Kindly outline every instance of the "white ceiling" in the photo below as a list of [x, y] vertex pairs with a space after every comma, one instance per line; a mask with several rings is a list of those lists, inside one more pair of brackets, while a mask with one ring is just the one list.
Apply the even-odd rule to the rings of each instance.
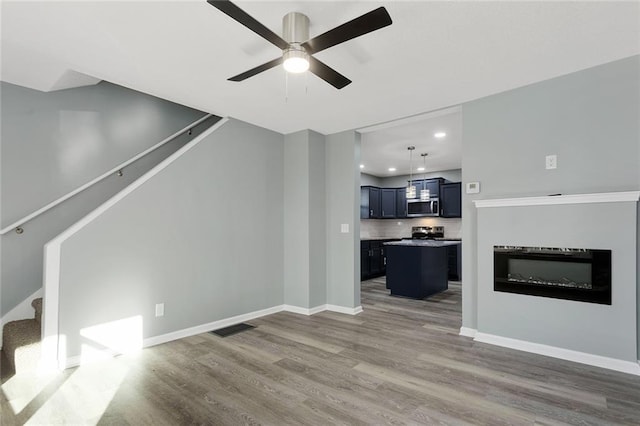
[[[411, 163], [413, 173], [423, 173], [418, 168], [423, 166], [426, 172], [431, 172], [461, 168], [462, 154], [462, 115], [461, 108], [455, 107], [399, 120], [393, 122], [362, 129], [361, 146], [361, 172], [380, 177], [409, 175]], [[433, 135], [440, 132], [446, 133], [445, 137], [437, 138]], [[408, 147], [414, 146], [412, 163]], [[428, 154], [425, 158], [421, 157], [422, 152]], [[396, 171], [389, 171], [392, 166]]]
[[[284, 133], [310, 129], [326, 134], [367, 126], [460, 104], [466, 101], [640, 53], [639, 2], [501, 2], [413, 1], [409, 2], [237, 1], [238, 6], [279, 34], [282, 16], [293, 10], [310, 16], [312, 37], [384, 4], [394, 21], [391, 26], [316, 54], [321, 60], [354, 81], [339, 91], [312, 75], [289, 79], [287, 95], [284, 71], [278, 67], [238, 84], [225, 79], [279, 56], [280, 50], [203, 1], [169, 2], [80, 1], [70, 2], [2, 2], [2, 80], [44, 90], [69, 86], [69, 78], [105, 80], [218, 115], [230, 116]], [[58, 81], [66, 74], [64, 84]]]

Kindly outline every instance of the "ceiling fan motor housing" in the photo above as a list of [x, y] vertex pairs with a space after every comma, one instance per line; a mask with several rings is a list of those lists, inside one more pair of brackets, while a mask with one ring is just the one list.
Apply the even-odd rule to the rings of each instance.
[[307, 52], [301, 44], [309, 39], [309, 18], [304, 14], [296, 12], [291, 12], [283, 17], [283, 39], [289, 43], [289, 46], [283, 53], [284, 68], [289, 72], [298, 73], [306, 71], [309, 67], [309, 56]]
[[309, 18], [304, 14], [297, 12], [291, 12], [283, 17], [283, 39], [290, 43], [295, 43], [299, 44], [303, 43], [309, 39]]

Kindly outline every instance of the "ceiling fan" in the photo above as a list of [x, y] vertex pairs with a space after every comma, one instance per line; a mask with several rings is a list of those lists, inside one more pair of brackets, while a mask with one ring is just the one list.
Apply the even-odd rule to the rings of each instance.
[[289, 13], [283, 17], [283, 37], [279, 36], [245, 12], [229, 0], [207, 0], [211, 5], [281, 49], [283, 52], [282, 56], [230, 78], [227, 80], [239, 82], [282, 64], [287, 72], [298, 73], [308, 70], [336, 88], [341, 89], [351, 83], [349, 79], [317, 59], [311, 55], [328, 48], [390, 25], [393, 21], [384, 7], [380, 7], [343, 24], [309, 40], [309, 19], [306, 15], [296, 12]]

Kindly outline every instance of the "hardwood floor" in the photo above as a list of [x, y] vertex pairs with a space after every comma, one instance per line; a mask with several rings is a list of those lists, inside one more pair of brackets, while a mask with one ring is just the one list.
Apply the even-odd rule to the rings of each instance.
[[161, 425], [204, 424], [226, 425], [247, 424], [350, 424], [553, 425], [568, 424], [581, 425], [640, 424], [640, 377], [629, 375], [479, 343], [459, 335], [461, 295], [459, 283], [450, 283], [450, 290], [423, 301], [389, 297], [382, 278], [361, 283], [363, 312], [356, 316], [325, 312], [308, 317], [284, 312], [249, 322], [257, 328], [225, 338], [207, 333], [146, 349], [135, 356], [121, 356], [116, 359], [69, 370], [53, 378], [13, 377], [3, 384], [2, 424], [146, 424]]

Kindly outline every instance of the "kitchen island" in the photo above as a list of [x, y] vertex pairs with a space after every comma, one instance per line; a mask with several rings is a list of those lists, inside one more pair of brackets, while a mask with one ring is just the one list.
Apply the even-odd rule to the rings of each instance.
[[399, 296], [421, 299], [448, 289], [448, 263], [447, 250], [448, 246], [462, 244], [458, 241], [410, 240], [397, 241], [385, 243], [386, 251], [386, 274], [387, 286], [393, 296]]

